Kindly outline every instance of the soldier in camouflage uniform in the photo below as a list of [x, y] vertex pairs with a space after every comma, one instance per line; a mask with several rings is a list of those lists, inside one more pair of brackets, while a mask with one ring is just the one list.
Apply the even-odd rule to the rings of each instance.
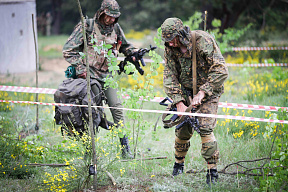
[[[93, 46], [100, 46], [104, 43], [113, 45], [113, 53], [117, 58], [118, 51], [126, 56], [134, 53], [137, 49], [127, 41], [121, 27], [117, 22], [120, 15], [120, 7], [115, 0], [103, 0], [101, 7], [96, 13], [93, 19], [86, 19], [85, 26], [87, 35], [88, 53], [88, 62], [90, 66], [90, 70], [91, 78], [97, 79], [102, 85], [104, 88], [104, 78], [112, 75], [108, 70], [108, 62], [104, 55], [103, 51], [99, 54], [95, 52]], [[63, 56], [70, 64], [76, 68], [76, 74], [78, 78], [86, 78], [86, 68], [83, 64], [83, 60], [79, 53], [79, 52], [83, 52], [84, 44], [81, 22], [76, 25], [73, 32], [66, 43], [63, 48]], [[117, 96], [117, 90], [110, 87], [104, 90], [104, 93], [108, 101], [108, 105], [111, 107], [123, 108], [120, 100]], [[115, 109], [110, 109], [115, 124], [121, 124], [124, 119], [123, 110]], [[128, 139], [125, 135], [119, 138], [123, 147], [122, 151], [122, 155], [125, 156], [129, 155], [131, 158]], [[99, 91], [97, 87], [90, 87], [95, 94], [95, 95], [99, 95]], [[97, 39], [97, 42], [91, 43], [91, 35], [95, 39]]]
[[[163, 77], [163, 83], [166, 94], [173, 100], [173, 104], [176, 105], [178, 112], [185, 112], [188, 104], [187, 91], [193, 93], [192, 62], [192, 33], [195, 32], [196, 42], [196, 55], [197, 77], [197, 94], [193, 96], [192, 105], [200, 113], [213, 114], [217, 114], [219, 98], [224, 91], [224, 82], [228, 75], [228, 70], [225, 65], [225, 61], [215, 40], [211, 35], [204, 31], [199, 30], [191, 31], [189, 27], [183, 25], [182, 21], [177, 18], [167, 18], [161, 26], [162, 32], [162, 38], [165, 42], [165, 65]], [[210, 182], [215, 183], [218, 178], [217, 166], [216, 165], [219, 158], [219, 151], [217, 141], [212, 131], [216, 125], [216, 119], [208, 117], [198, 117], [200, 127], [200, 133], [202, 144], [201, 154], [207, 163], [207, 182], [210, 186]], [[179, 129], [175, 129], [175, 163], [173, 169], [173, 176], [183, 173], [185, 157], [190, 146], [190, 140], [194, 131], [192, 127], [186, 125]]]

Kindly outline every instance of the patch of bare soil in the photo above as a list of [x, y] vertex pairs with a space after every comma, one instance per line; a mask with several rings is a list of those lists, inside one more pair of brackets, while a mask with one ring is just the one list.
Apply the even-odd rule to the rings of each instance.
[[[64, 72], [69, 65], [69, 63], [64, 60], [65, 59], [59, 58], [57, 59], [40, 59], [40, 71], [38, 71], [38, 87], [44, 88], [49, 87], [47, 88], [52, 88], [52, 87], [56, 89], [61, 82], [65, 79], [65, 74]], [[36, 73], [35, 71], [33, 72], [26, 73], [8, 74], [0, 74], [0, 84], [6, 84], [8, 83], [12, 85], [19, 86], [28, 86], [35, 87], [36, 83]]]

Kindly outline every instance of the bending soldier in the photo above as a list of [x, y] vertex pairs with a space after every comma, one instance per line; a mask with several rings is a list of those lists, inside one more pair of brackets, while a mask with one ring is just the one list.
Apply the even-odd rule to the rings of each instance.
[[[161, 26], [162, 32], [162, 38], [165, 42], [165, 65], [163, 77], [163, 84], [166, 94], [173, 100], [173, 104], [177, 107], [177, 112], [184, 112], [190, 104], [195, 108], [198, 113], [217, 114], [219, 98], [224, 91], [224, 82], [228, 75], [228, 70], [225, 65], [225, 61], [214, 38], [206, 32], [199, 30], [195, 31], [191, 31], [189, 27], [183, 25], [182, 21], [177, 18], [167, 18]], [[214, 183], [218, 180], [217, 163], [219, 156], [219, 151], [217, 141], [214, 135], [213, 130], [216, 125], [216, 119], [208, 117], [198, 117], [202, 147], [201, 151], [202, 157], [207, 161], [207, 184]], [[172, 175], [175, 176], [183, 172], [184, 168], [184, 163], [185, 157], [190, 146], [190, 140], [194, 131], [192, 127], [187, 124], [179, 129], [175, 129], [175, 162]], [[194, 50], [196, 51], [196, 55], [197, 79], [194, 92], [193, 99], [189, 100], [187, 92], [193, 93], [192, 59]], [[195, 48], [193, 48], [193, 37], [195, 37]]]
[[[88, 47], [88, 62], [90, 66], [91, 78], [97, 79], [104, 88], [104, 78], [112, 75], [108, 70], [108, 64], [103, 51], [99, 54], [95, 51], [93, 46], [102, 46], [103, 41], [107, 44], [114, 45], [115, 49], [112, 51], [116, 57], [118, 51], [126, 56], [130, 55], [139, 50], [127, 41], [121, 27], [117, 22], [120, 15], [120, 7], [116, 0], [103, 0], [100, 9], [96, 13], [93, 19], [86, 19], [86, 28]], [[79, 78], [86, 78], [86, 67], [82, 65], [84, 64], [79, 52], [84, 52], [83, 49], [84, 40], [83, 39], [81, 21], [76, 27], [66, 43], [63, 48], [63, 56], [70, 64], [76, 68], [76, 76]], [[109, 87], [103, 91], [110, 107], [123, 108], [120, 100], [117, 96], [117, 89]], [[109, 108], [113, 117], [114, 123], [118, 125], [122, 123], [124, 120], [123, 110]], [[121, 144], [123, 148], [122, 151], [122, 156], [127, 157], [131, 157], [127, 136], [119, 135]], [[97, 88], [92, 86], [91, 88], [95, 95], [99, 95], [99, 92]], [[91, 34], [98, 41], [91, 44]]]

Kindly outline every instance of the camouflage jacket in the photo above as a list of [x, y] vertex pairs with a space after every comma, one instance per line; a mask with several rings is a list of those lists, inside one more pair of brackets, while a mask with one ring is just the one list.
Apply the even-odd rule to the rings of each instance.
[[[217, 44], [212, 36], [207, 33], [203, 31], [197, 30], [196, 33], [196, 44], [197, 78], [197, 93], [200, 89], [206, 93], [204, 99], [207, 99], [212, 96], [220, 96], [224, 91], [224, 82], [228, 75], [228, 70], [225, 65], [225, 61], [223, 57]], [[172, 99], [174, 104], [175, 104], [181, 101], [185, 101], [186, 96], [181, 87], [183, 87], [188, 90], [192, 91], [193, 84], [192, 75], [192, 35], [190, 30], [190, 36], [189, 41], [187, 45], [187, 52], [183, 54], [179, 48], [170, 47], [165, 43], [165, 51], [164, 55], [165, 59], [165, 64], [163, 78], [163, 83], [164, 89], [167, 95]]]
[[[86, 71], [86, 67], [83, 64], [83, 60], [78, 52], [84, 52], [84, 42], [81, 22], [75, 26], [74, 30], [68, 39], [66, 43], [63, 48], [63, 55], [66, 60], [67, 61], [76, 68], [76, 75], [82, 74]], [[92, 19], [88, 19], [85, 24], [86, 34], [87, 38], [88, 50], [92, 50], [94, 44], [91, 43], [91, 34], [94, 38], [96, 37], [95, 28], [94, 26], [97, 25], [100, 31], [103, 36], [110, 36], [113, 31], [115, 31], [117, 37], [117, 41], [121, 41], [122, 43], [119, 52], [127, 56], [133, 53], [136, 48], [126, 40], [124, 33], [119, 24], [117, 23], [109, 27], [106, 27], [100, 24], [97, 19], [91, 22]], [[88, 57], [88, 62], [90, 66], [91, 77], [93, 77], [99, 80], [103, 80], [109, 73], [107, 64], [104, 63], [100, 64], [98, 63], [90, 64], [94, 62], [94, 60], [89, 58], [96, 58], [94, 57]], [[104, 67], [102, 66], [98, 67], [94, 65], [105, 65]], [[92, 53], [96, 55], [96, 52]]]

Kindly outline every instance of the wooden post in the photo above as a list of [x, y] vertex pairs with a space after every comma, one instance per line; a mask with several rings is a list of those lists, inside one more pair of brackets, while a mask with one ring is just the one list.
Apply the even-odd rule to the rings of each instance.
[[[36, 88], [38, 88], [38, 65], [39, 67], [38, 62], [38, 52], [36, 38], [35, 30], [34, 21], [34, 14], [32, 14], [32, 26], [33, 30], [34, 42], [35, 48], [36, 64]], [[39, 107], [40, 106], [36, 105], [36, 123], [35, 130], [38, 131], [39, 129]], [[38, 93], [36, 93], [36, 102], [38, 102]]]
[[93, 166], [95, 167], [95, 175], [93, 175], [93, 190], [96, 191], [97, 187], [97, 164], [96, 151], [94, 134], [92, 117], [91, 98], [90, 89], [91, 91], [90, 78], [90, 71], [88, 61], [87, 43], [86, 32], [85, 27], [84, 18], [79, 0], [77, 0], [78, 2], [79, 13], [80, 13], [82, 25], [82, 30], [84, 42], [84, 52], [85, 54], [84, 65], [86, 65], [87, 77], [86, 76], [87, 84], [87, 88], [88, 104], [89, 122], [89, 128], [91, 137], [92, 147], [93, 156], [92, 157]]
[[205, 15], [204, 24], [204, 31], [206, 31], [206, 27], [207, 19], [207, 11], [205, 11]]

